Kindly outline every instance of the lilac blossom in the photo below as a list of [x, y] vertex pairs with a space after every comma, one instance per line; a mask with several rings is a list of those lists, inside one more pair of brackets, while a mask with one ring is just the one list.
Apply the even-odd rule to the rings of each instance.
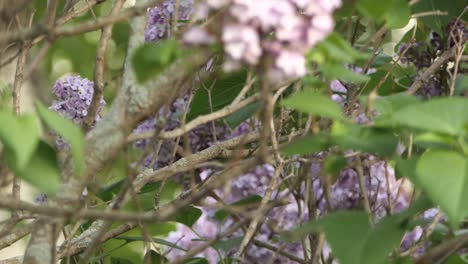
[[[374, 156], [370, 156], [363, 162], [364, 178], [364, 185], [370, 208], [375, 218], [380, 219], [387, 215], [390, 210], [394, 213], [400, 212], [409, 206], [409, 199], [406, 186], [402, 186], [401, 180], [395, 180], [394, 169], [385, 162], [377, 160]], [[362, 209], [362, 193], [360, 188], [358, 174], [356, 170], [352, 168], [348, 168], [341, 171], [336, 182], [331, 185], [330, 190], [330, 206], [332, 211], [341, 210]], [[322, 213], [328, 211], [323, 183], [320, 178], [315, 178], [313, 186], [318, 208]]]
[[[237, 68], [244, 64], [254, 66], [260, 64], [262, 60], [271, 61], [267, 69], [268, 75], [274, 83], [279, 80], [300, 78], [306, 74], [305, 54], [333, 30], [334, 24], [332, 12], [342, 4], [340, 0], [327, 1], [321, 0], [259, 0], [255, 1], [245, 0], [213, 0], [199, 5], [204, 14], [208, 14], [209, 10], [218, 11], [221, 7], [228, 6], [220, 22], [215, 25], [221, 25], [221, 30], [210, 30], [214, 32], [222, 32], [220, 37], [226, 54], [225, 69], [229, 70]], [[198, 39], [193, 37], [193, 31], [190, 36], [186, 38], [187, 42], [193, 44], [204, 44]], [[203, 35], [215, 34], [207, 31]]]
[[148, 18], [146, 27], [145, 32], [145, 41], [153, 41], [162, 39], [167, 37], [171, 35], [171, 25], [173, 21], [174, 17], [174, 13], [177, 7], [178, 8], [178, 12], [177, 21], [173, 22], [177, 24], [179, 20], [189, 20], [193, 10], [193, 0], [165, 0], [161, 5], [151, 8], [148, 12]]
[[[49, 108], [57, 112], [77, 124], [81, 124], [88, 113], [88, 109], [91, 103], [94, 93], [93, 82], [79, 76], [69, 76], [57, 81], [53, 87], [53, 92], [57, 95], [57, 100], [54, 100]], [[98, 113], [100, 112], [105, 104], [105, 102], [102, 98], [98, 109]]]
[[[90, 107], [94, 92], [93, 82], [85, 78], [78, 76], [68, 76], [60, 80], [57, 80], [53, 87], [53, 91], [57, 97], [57, 99], [53, 101], [49, 109], [54, 110], [62, 116], [73, 121], [76, 125], [81, 125], [88, 112], [88, 108]], [[57, 146], [61, 149], [65, 148], [67, 144], [63, 138], [57, 136], [56, 141]], [[100, 113], [105, 103], [104, 99], [101, 98], [95, 122], [100, 119]]]
[[48, 202], [48, 198], [47, 194], [43, 193], [39, 193], [36, 197], [35, 195], [34, 201], [35, 203], [40, 204], [46, 204]]
[[[218, 227], [216, 222], [208, 218], [208, 213], [202, 209], [203, 213], [196, 223], [191, 227], [178, 223], [176, 225], [176, 230], [169, 233], [166, 240], [175, 244], [178, 246], [187, 250], [193, 249], [204, 244], [206, 240], [214, 239], [218, 231]], [[209, 247], [195, 256], [200, 257], [204, 257], [211, 263], [218, 263], [219, 256], [215, 249]], [[167, 256], [166, 256], [169, 260], [173, 261], [178, 258], [183, 257], [186, 253], [185, 251], [175, 248], [166, 247]]]
[[[188, 139], [191, 152], [198, 152], [211, 146], [218, 141], [226, 140], [250, 131], [250, 127], [247, 123], [243, 123], [233, 130], [229, 128], [226, 124], [216, 122], [214, 123], [209, 123], [199, 126], [188, 132]], [[186, 95], [176, 99], [169, 108], [165, 107], [161, 108], [158, 114], [140, 123], [133, 133], [136, 134], [153, 131], [159, 122], [163, 131], [170, 131], [182, 125], [181, 118], [185, 112], [189, 111], [188, 100], [190, 96]], [[184, 148], [184, 142], [185, 138], [181, 137], [178, 141], [174, 139], [163, 140], [159, 149], [155, 148], [157, 145], [155, 143], [152, 150], [158, 150], [158, 153], [153, 152], [146, 157], [143, 162], [143, 167], [151, 167], [154, 169], [161, 168], [168, 165], [170, 161], [179, 159], [181, 156], [176, 153], [176, 148]], [[150, 139], [141, 139], [134, 142], [134, 147], [138, 149], [144, 149], [149, 146]]]
[[[419, 217], [423, 220], [427, 222], [427, 224], [415, 227], [412, 231], [406, 233], [400, 245], [400, 251], [404, 252], [411, 249], [414, 247], [412, 254], [413, 257], [417, 257], [422, 255], [430, 245], [430, 242], [420, 243], [423, 238], [423, 235], [427, 235], [425, 233], [430, 225], [441, 212], [438, 208], [431, 208], [422, 213], [423, 214]], [[447, 219], [442, 215], [438, 221], [438, 223], [441, 223]], [[419, 245], [416, 244], [419, 243]]]

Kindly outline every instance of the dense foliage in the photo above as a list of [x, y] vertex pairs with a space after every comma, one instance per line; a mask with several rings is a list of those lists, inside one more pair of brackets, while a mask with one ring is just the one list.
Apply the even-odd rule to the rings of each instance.
[[[11, 216], [0, 224], [0, 254], [24, 237], [29, 240], [22, 256], [5, 259], [5, 263], [320, 263], [361, 264], [398, 263], [468, 263], [468, 85], [467, 72], [468, 8], [465, 0], [378, 0], [163, 0], [127, 1], [123, 0], [21, 1], [8, 6], [0, 2], [0, 71], [0, 125], [0, 204]], [[33, 187], [33, 200], [24, 195], [24, 186]]]

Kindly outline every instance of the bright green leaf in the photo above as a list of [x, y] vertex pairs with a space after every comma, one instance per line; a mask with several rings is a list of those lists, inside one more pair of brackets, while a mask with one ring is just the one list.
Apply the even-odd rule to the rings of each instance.
[[377, 21], [382, 21], [385, 17], [386, 12], [388, 12], [392, 5], [393, 1], [394, 0], [379, 1], [378, 3], [373, 0], [358, 0], [356, 4], [357, 8], [361, 13], [367, 17]]
[[55, 152], [53, 148], [41, 141], [27, 164], [24, 168], [17, 167], [15, 163], [12, 163], [7, 159], [8, 164], [15, 174], [23, 179], [39, 190], [44, 192], [50, 196], [54, 196], [59, 189], [60, 179], [60, 172]]
[[367, 58], [368, 54], [363, 53], [358, 50], [354, 48], [340, 35], [336, 33], [332, 33], [322, 42], [315, 48], [313, 52], [322, 52], [326, 54], [326, 56], [338, 62], [343, 62], [352, 63], [358, 60], [363, 60]]
[[392, 250], [398, 247], [406, 231], [404, 226], [402, 226], [402, 219], [397, 215], [390, 217], [386, 217], [380, 221], [367, 237], [362, 250], [360, 263], [365, 264], [382, 264], [387, 263], [387, 257]]
[[85, 142], [83, 134], [80, 128], [71, 121], [61, 116], [57, 113], [49, 110], [42, 105], [43, 104], [38, 103], [37, 106], [38, 113], [47, 125], [58, 134], [64, 138], [71, 147], [71, 151], [74, 161], [74, 167], [76, 176], [80, 176], [84, 166], [84, 148]]
[[340, 120], [344, 120], [345, 119], [341, 112], [340, 106], [325, 95], [309, 91], [303, 91], [297, 93], [290, 97], [285, 100], [283, 104], [287, 107], [295, 109], [303, 112], [317, 115], [322, 117]]
[[420, 103], [420, 100], [416, 97], [403, 94], [399, 93], [400, 94], [395, 94], [387, 96], [382, 97], [378, 97], [373, 103], [375, 108], [381, 116], [390, 116], [399, 110], [405, 107]]
[[326, 158], [326, 159], [324, 163], [324, 168], [326, 172], [330, 175], [335, 175], [339, 174], [339, 172], [345, 168], [347, 164], [347, 162], [346, 158], [341, 155], [331, 155]]
[[328, 135], [321, 133], [319, 134], [306, 136], [293, 141], [281, 149], [281, 153], [288, 156], [309, 154], [325, 150], [330, 146]]
[[394, 113], [392, 120], [394, 123], [413, 128], [418, 129], [449, 134], [450, 135], [463, 135], [467, 133], [468, 117], [468, 101], [466, 98], [458, 97], [451, 97], [449, 98], [438, 98], [422, 103], [410, 105]]
[[417, 145], [427, 148], [441, 148], [454, 149], [457, 144], [457, 143], [456, 139], [451, 136], [440, 134], [428, 132], [427, 133], [423, 133], [415, 135], [413, 141], [414, 144]]
[[434, 202], [440, 206], [442, 210], [446, 213], [453, 228], [458, 227], [458, 223], [468, 214], [468, 207], [465, 205], [468, 200], [468, 159], [455, 152], [437, 150], [439, 151], [428, 151], [422, 155], [416, 166], [416, 174], [414, 180], [415, 184], [421, 187]]
[[135, 264], [135, 263], [127, 259], [123, 258], [111, 257], [111, 264]]
[[23, 170], [33, 154], [39, 142], [40, 128], [39, 122], [34, 116], [30, 115], [15, 116], [13, 113], [2, 111], [0, 113], [0, 135], [0, 140], [8, 151], [15, 156], [15, 168]]
[[335, 122], [332, 127], [331, 134], [334, 142], [346, 149], [357, 149], [365, 152], [376, 153], [385, 156], [389, 156], [393, 154], [398, 143], [398, 138], [390, 131], [383, 129], [374, 128], [349, 124], [344, 124], [339, 122]]
[[411, 17], [411, 9], [407, 0], [394, 0], [388, 2], [392, 2], [390, 7], [388, 11], [386, 13], [386, 24], [388, 28], [393, 29], [401, 28], [407, 25]]
[[184, 262], [184, 264], [209, 264], [208, 260], [204, 258], [200, 258], [199, 257], [195, 258], [192, 258]]
[[349, 69], [348, 69], [340, 63], [328, 62], [327, 63], [321, 64], [319, 66], [323, 74], [329, 79], [334, 80], [332, 79], [337, 79], [348, 82], [359, 83], [363, 83], [369, 80], [370, 78], [369, 76], [357, 73]]

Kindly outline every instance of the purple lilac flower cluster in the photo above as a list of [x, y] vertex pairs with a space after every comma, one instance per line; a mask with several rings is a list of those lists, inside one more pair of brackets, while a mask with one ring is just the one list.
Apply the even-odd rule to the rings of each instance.
[[[213, 125], [212, 123], [202, 125], [188, 132], [189, 147], [192, 152], [198, 152], [211, 146], [218, 141], [229, 139], [240, 135], [250, 131], [250, 126], [245, 122], [241, 124], [236, 128], [232, 129], [227, 125], [217, 122]], [[170, 106], [169, 109], [163, 107], [156, 116], [143, 121], [132, 133], [138, 134], [154, 130], [158, 121], [165, 125], [161, 128], [165, 131], [169, 131], [181, 126], [181, 117], [188, 109], [188, 95], [176, 99]], [[151, 154], [146, 157], [143, 163], [143, 167], [151, 167], [155, 169], [169, 165], [170, 161], [179, 159], [180, 157], [174, 149], [179, 148], [184, 149], [184, 136], [177, 141], [176, 139], [164, 140], [159, 149], [157, 155]], [[151, 139], [143, 139], [135, 142], [133, 146], [139, 149], [145, 149], [148, 145]]]
[[[77, 124], [81, 124], [83, 120], [88, 114], [88, 109], [91, 103], [94, 93], [93, 82], [85, 78], [78, 76], [68, 76], [56, 82], [53, 87], [53, 92], [57, 95], [57, 100], [54, 100], [52, 104], [49, 108], [57, 112]], [[105, 100], [101, 99], [98, 113], [100, 112], [105, 104]]]
[[[384, 161], [379, 160], [373, 156], [369, 156], [363, 162], [363, 172], [364, 186], [371, 211], [376, 219], [380, 219], [386, 216], [390, 212], [395, 213], [400, 212], [409, 206], [409, 195], [407, 190], [407, 186], [403, 186], [400, 180], [395, 179], [394, 169]], [[361, 189], [359, 183], [359, 177], [357, 171], [352, 168], [348, 168], [341, 171], [336, 181], [330, 187], [329, 202], [325, 194], [325, 187], [320, 177], [321, 169], [319, 164], [313, 164], [311, 168], [314, 179], [313, 185], [314, 193], [317, 203], [317, 207], [322, 214], [328, 211], [346, 210], [355, 209], [364, 209]]]
[[412, 255], [415, 257], [422, 255], [430, 245], [430, 242], [426, 241], [421, 241], [425, 238], [423, 236], [426, 231], [433, 221], [437, 219], [439, 224], [447, 219], [442, 214], [440, 218], [436, 219], [436, 216], [442, 212], [437, 208], [431, 208], [423, 213], [420, 217], [423, 220], [427, 222], [427, 224], [420, 226], [415, 227], [411, 232], [406, 233], [400, 245], [400, 251], [405, 252], [403, 251], [413, 250]]
[[[151, 8], [148, 12], [148, 18], [145, 33], [145, 41], [153, 41], [165, 38], [171, 35], [171, 29], [172, 23], [180, 23], [178, 21], [189, 20], [191, 14], [193, 10], [193, 0], [165, 0], [161, 5]], [[177, 8], [177, 17], [174, 17]]]
[[[306, 74], [306, 66], [305, 53], [327, 36], [334, 29], [333, 11], [341, 5], [341, 0], [279, 0], [275, 1], [265, 0], [252, 1], [248, 0], [209, 0], [204, 6], [199, 7], [206, 15], [211, 11], [218, 11], [227, 6], [226, 13], [222, 17], [222, 29], [209, 31], [196, 26], [188, 32], [185, 39], [193, 44], [202, 44], [218, 39], [222, 42], [227, 58], [225, 65], [227, 69], [235, 69], [244, 64], [251, 65], [257, 65], [264, 59], [269, 62], [268, 73], [272, 81], [302, 77]], [[222, 32], [217, 35], [211, 32]]]
[[[224, 188], [216, 189], [216, 193], [225, 203], [230, 204], [253, 195], [264, 195], [275, 171], [274, 167], [268, 164], [257, 166], [257, 167], [233, 180]], [[165, 239], [171, 242], [176, 243], [180, 246], [190, 248], [195, 247], [198, 242], [193, 240], [196, 236], [197, 240], [207, 240], [212, 239], [218, 234], [227, 230], [235, 224], [236, 220], [231, 217], [222, 222], [217, 221], [212, 217], [215, 211], [212, 209], [203, 208], [204, 215], [193, 225], [191, 230], [185, 226], [178, 224], [176, 231], [170, 233]], [[284, 206], [274, 208], [268, 213], [264, 222], [260, 227], [255, 236], [256, 240], [277, 246], [281, 246], [271, 241], [275, 234], [279, 232], [293, 229], [299, 222], [299, 209], [292, 196], [282, 197], [288, 199], [290, 203]], [[243, 263], [259, 263], [262, 261], [276, 260], [272, 263], [296, 263], [285, 256], [275, 256], [274, 252], [265, 248], [253, 244], [247, 249]], [[226, 252], [220, 252], [221, 256], [214, 254], [212, 247], [200, 253], [199, 255], [208, 259], [210, 263], [217, 263], [220, 257], [227, 257], [232, 256], [237, 252], [235, 248]], [[286, 245], [283, 250], [289, 253], [299, 257], [304, 253], [300, 243], [291, 243]], [[183, 255], [183, 251], [167, 248], [171, 251], [167, 256], [171, 261]], [[235, 239], [243, 236], [243, 230], [239, 230], [227, 235], [225, 239]], [[200, 175], [203, 180], [215, 171], [206, 168]], [[207, 199], [208, 201], [204, 204], [216, 203]], [[278, 193], [280, 197], [288, 194], [283, 193]]]
[[[93, 82], [85, 78], [78, 76], [68, 76], [56, 82], [53, 87], [53, 91], [57, 97], [49, 108], [50, 109], [55, 111], [66, 118], [71, 120], [76, 124], [81, 125], [81, 124], [88, 113], [88, 109], [91, 103], [94, 93]], [[57, 136], [56, 142], [57, 146], [62, 149], [67, 145], [63, 138]], [[99, 114], [105, 104], [105, 100], [101, 98], [95, 122], [101, 118]]]

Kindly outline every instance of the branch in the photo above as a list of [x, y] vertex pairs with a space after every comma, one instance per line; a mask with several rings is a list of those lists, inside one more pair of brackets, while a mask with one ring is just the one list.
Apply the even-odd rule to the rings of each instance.
[[438, 59], [434, 61], [430, 67], [426, 69], [422, 75], [418, 77], [408, 89], [405, 94], [411, 95], [417, 92], [417, 90], [421, 87], [424, 82], [425, 81], [429, 79], [431, 75], [438, 71], [443, 64], [450, 59], [455, 55], [455, 47], [445, 51]]
[[[194, 119], [185, 125], [179, 128], [169, 131], [162, 131], [158, 137], [162, 139], [170, 139], [179, 137], [201, 125], [214, 121], [227, 116], [256, 101], [260, 98], [259, 94], [256, 94], [234, 105], [230, 105], [219, 110], [206, 115], [200, 116]], [[133, 134], [128, 137], [128, 141], [131, 142], [137, 140], [151, 138], [154, 136], [155, 131], [149, 131], [143, 133]]]
[[427, 252], [422, 256], [416, 260], [415, 264], [426, 264], [439, 263], [443, 262], [446, 258], [455, 252], [463, 248], [468, 246], [468, 233], [457, 237], [451, 240], [441, 244], [433, 248]]
[[[84, 120], [83, 125], [84, 131], [88, 131], [92, 126], [96, 117], [100, 104], [103, 95], [104, 79], [105, 58], [105, 54], [107, 49], [108, 43], [112, 36], [113, 23], [105, 26], [102, 30], [97, 52], [95, 65], [94, 72], [94, 87], [93, 97], [90, 105], [88, 109], [88, 113]], [[111, 12], [110, 16], [116, 15], [120, 10], [125, 2], [125, 0], [117, 0]]]
[[52, 38], [55, 38], [61, 36], [71, 36], [97, 30], [107, 25], [112, 24], [126, 20], [132, 17], [141, 15], [146, 13], [147, 9], [148, 8], [159, 4], [162, 0], [152, 0], [150, 1], [146, 1], [142, 4], [136, 5], [125, 10], [115, 15], [86, 22], [72, 27], [68, 26], [59, 27], [55, 29], [52, 29], [45, 25], [40, 24], [31, 29], [25, 30], [20, 30], [9, 33], [8, 34], [0, 35], [0, 45], [6, 44], [6, 43], [30, 40], [42, 35], [47, 35]]

